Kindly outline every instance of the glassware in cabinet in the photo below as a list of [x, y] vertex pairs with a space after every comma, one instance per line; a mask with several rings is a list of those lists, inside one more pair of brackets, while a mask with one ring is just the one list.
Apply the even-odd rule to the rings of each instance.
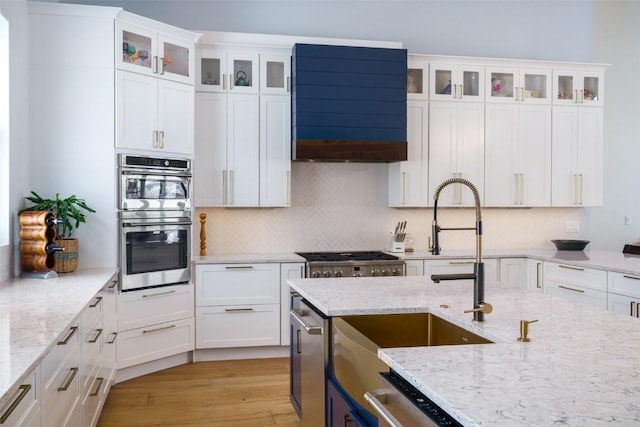
[[551, 69], [529, 69], [505, 67], [499, 68], [487, 68], [487, 102], [506, 102], [510, 103], [515, 102], [538, 103], [550, 103], [549, 92], [549, 85], [551, 73]]
[[223, 49], [211, 48], [203, 48], [199, 49], [197, 61], [196, 90], [202, 92], [227, 92], [231, 91], [241, 93], [258, 93], [259, 78], [258, 73], [259, 67], [258, 54], [248, 54], [230, 53]]
[[603, 73], [598, 71], [554, 70], [554, 104], [561, 104], [602, 105]]
[[484, 67], [468, 64], [431, 63], [429, 73], [430, 77], [429, 86], [430, 100], [461, 100], [471, 102], [484, 102], [484, 88], [482, 84], [484, 76]]

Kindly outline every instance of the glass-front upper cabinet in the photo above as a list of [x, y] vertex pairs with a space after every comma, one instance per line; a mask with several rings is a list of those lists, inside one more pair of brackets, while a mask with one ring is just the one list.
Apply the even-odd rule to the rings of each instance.
[[291, 90], [291, 55], [260, 55], [260, 70], [261, 74], [260, 83], [260, 92], [271, 94], [289, 94]]
[[129, 22], [117, 21], [116, 26], [117, 41], [116, 46], [116, 68], [189, 84], [193, 84], [193, 71], [195, 42], [152, 30]]
[[232, 53], [223, 49], [213, 48], [203, 48], [198, 51], [196, 81], [196, 91], [209, 92], [257, 93], [259, 88], [259, 58], [258, 54], [245, 53]]
[[523, 102], [530, 103], [547, 104], [551, 102], [550, 93], [551, 69], [535, 69], [504, 67], [487, 67], [487, 75], [486, 86], [487, 102], [498, 103], [504, 103]]
[[426, 100], [428, 99], [428, 73], [429, 63], [427, 58], [417, 55], [408, 55], [407, 61], [408, 65], [407, 76], [407, 100], [413, 99]]
[[447, 63], [431, 63], [429, 69], [429, 86], [430, 100], [455, 100], [471, 102], [484, 102], [484, 67], [480, 65]]
[[553, 71], [554, 87], [553, 92], [554, 96], [553, 100], [554, 104], [575, 104], [599, 106], [603, 104], [603, 83], [604, 73], [599, 71], [556, 70]]

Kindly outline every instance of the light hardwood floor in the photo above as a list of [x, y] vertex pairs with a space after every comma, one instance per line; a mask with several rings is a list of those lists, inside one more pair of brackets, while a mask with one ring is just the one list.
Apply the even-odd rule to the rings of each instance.
[[289, 362], [285, 358], [190, 363], [119, 383], [111, 388], [97, 427], [162, 426], [260, 426], [276, 425], [282, 427], [299, 427], [299, 419], [289, 400]]

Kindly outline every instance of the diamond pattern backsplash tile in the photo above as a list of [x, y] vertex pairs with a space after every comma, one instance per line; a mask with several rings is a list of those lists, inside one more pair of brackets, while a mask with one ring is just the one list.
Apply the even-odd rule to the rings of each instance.
[[[292, 206], [288, 208], [198, 208], [196, 214], [206, 212], [207, 254], [234, 253], [268, 253], [306, 251], [384, 250], [389, 235], [399, 220], [407, 220], [407, 230], [414, 238], [416, 251], [426, 250], [430, 234], [433, 210], [428, 208], [400, 209], [388, 207], [388, 168], [386, 164], [328, 163], [303, 163], [293, 162], [292, 167]], [[549, 240], [557, 238], [581, 238], [574, 234], [567, 235], [564, 231], [565, 220], [580, 220], [579, 208], [502, 209], [484, 208], [483, 213], [483, 249], [554, 248]], [[444, 227], [472, 227], [475, 223], [474, 209], [442, 208], [438, 210], [439, 224]], [[443, 249], [475, 249], [475, 234], [470, 231], [450, 231], [441, 233], [441, 245]], [[195, 221], [194, 253], [199, 253], [200, 222]]]

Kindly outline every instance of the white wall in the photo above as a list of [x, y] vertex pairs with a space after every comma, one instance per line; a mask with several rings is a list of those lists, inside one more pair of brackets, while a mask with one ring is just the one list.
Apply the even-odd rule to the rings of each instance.
[[26, 0], [0, 0], [0, 12], [9, 23], [10, 45], [10, 61], [9, 65], [10, 79], [10, 93], [9, 104], [10, 108], [9, 161], [10, 168], [9, 189], [9, 199], [10, 245], [0, 247], [0, 282], [19, 273], [18, 263], [18, 230], [17, 213], [22, 205], [23, 197], [28, 192], [29, 182], [28, 159], [29, 154], [28, 109], [28, 33]]
[[[637, 128], [640, 116], [640, 8], [640, 2], [626, 1], [596, 1], [594, 5], [594, 40], [593, 53], [595, 61], [613, 64], [606, 72], [605, 88], [604, 155], [604, 207], [590, 209], [584, 213], [590, 217], [592, 241], [600, 248], [608, 250], [621, 251], [625, 243], [633, 243], [640, 240], [640, 192], [637, 185], [640, 180], [640, 144]], [[630, 217], [630, 225], [625, 225], [624, 216]]]

